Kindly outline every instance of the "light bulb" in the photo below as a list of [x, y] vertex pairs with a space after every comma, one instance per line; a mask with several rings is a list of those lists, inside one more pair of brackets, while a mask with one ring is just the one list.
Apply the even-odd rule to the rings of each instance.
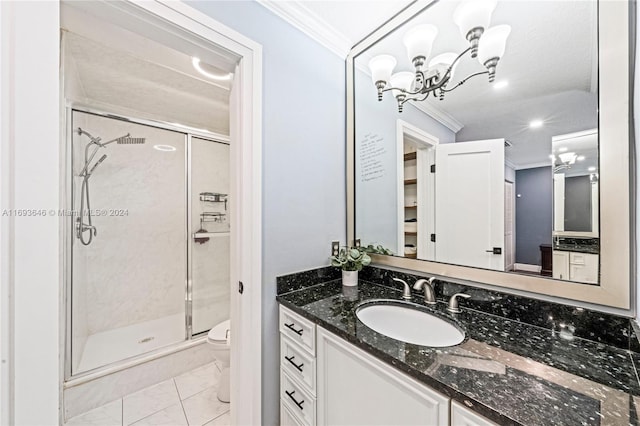
[[[429, 69], [434, 69], [440, 72], [442, 76], [446, 71], [456, 59], [458, 55], [456, 53], [448, 52], [435, 56], [429, 63]], [[451, 69], [450, 78], [453, 78], [454, 72], [457, 64]]]
[[486, 65], [489, 60], [496, 59], [500, 59], [504, 54], [507, 39], [511, 31], [511, 27], [508, 25], [498, 25], [485, 30], [479, 41], [478, 58], [481, 64]]
[[[411, 91], [412, 85], [415, 78], [415, 74], [411, 72], [406, 71], [402, 72], [399, 72], [391, 76], [391, 86], [398, 89], [402, 89], [408, 92]], [[392, 92], [393, 96], [396, 97], [403, 94], [401, 90], [397, 90], [393, 89]]]
[[453, 19], [458, 26], [463, 37], [467, 39], [470, 31], [478, 28], [485, 29], [489, 27], [491, 16], [497, 4], [497, 0], [470, 0], [460, 3], [454, 12]]
[[381, 81], [385, 83], [389, 82], [393, 70], [396, 65], [397, 61], [393, 56], [389, 55], [380, 55], [373, 58], [369, 61], [369, 66], [371, 73], [372, 78], [374, 85]]
[[[403, 38], [403, 42], [407, 50], [409, 60], [413, 62], [415, 67], [424, 64], [431, 53], [432, 45], [435, 38], [437, 36], [438, 30], [435, 26], [427, 24], [416, 26], [407, 31]], [[416, 59], [421, 57], [424, 59], [416, 65]]]

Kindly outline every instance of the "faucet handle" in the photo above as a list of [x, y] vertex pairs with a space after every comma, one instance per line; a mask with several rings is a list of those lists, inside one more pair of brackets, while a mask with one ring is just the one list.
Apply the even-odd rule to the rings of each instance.
[[460, 313], [461, 311], [458, 305], [457, 297], [470, 298], [471, 296], [467, 294], [461, 293], [457, 293], [450, 297], [449, 303], [447, 309], [447, 311], [454, 313]]
[[411, 300], [412, 298], [411, 293], [411, 289], [407, 283], [403, 280], [398, 278], [392, 278], [394, 281], [402, 283], [404, 285], [403, 294], [402, 298], [406, 300]]

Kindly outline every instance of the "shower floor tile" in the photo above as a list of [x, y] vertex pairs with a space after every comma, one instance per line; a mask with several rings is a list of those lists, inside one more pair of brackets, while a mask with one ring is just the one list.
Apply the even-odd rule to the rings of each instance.
[[70, 419], [66, 422], [64, 426], [126, 426], [133, 425], [138, 426], [149, 425], [230, 426], [229, 404], [220, 402], [216, 396], [216, 386], [220, 372], [218, 367], [215, 363], [211, 363], [186, 373], [137, 392], [127, 395], [122, 398]]

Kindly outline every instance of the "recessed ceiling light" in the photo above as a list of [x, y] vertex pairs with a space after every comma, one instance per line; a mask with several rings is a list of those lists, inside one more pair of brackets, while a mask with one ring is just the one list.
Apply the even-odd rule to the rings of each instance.
[[588, 171], [592, 172], [596, 171], [596, 167], [592, 166], [593, 167], [589, 167], [588, 170]]
[[196, 57], [192, 57], [192, 64], [195, 69], [201, 74], [210, 79], [219, 80], [223, 81], [231, 79], [232, 75], [231, 73], [220, 75], [211, 73], [204, 70], [201, 65], [200, 59]]
[[581, 155], [577, 157], [577, 161], [583, 161], [585, 160], [585, 156]]
[[154, 145], [153, 148], [157, 150], [167, 152], [176, 151], [176, 149], [174, 146], [168, 145], [163, 145], [159, 144], [161, 145]]
[[542, 126], [543, 124], [543, 120], [533, 120], [529, 123], [529, 127], [532, 128], [538, 128]]
[[560, 152], [565, 152], [569, 149], [566, 147], [561, 147], [557, 150]]
[[504, 88], [508, 86], [509, 84], [507, 80], [501, 80], [503, 81], [496, 82], [493, 86], [495, 90], [499, 90]]

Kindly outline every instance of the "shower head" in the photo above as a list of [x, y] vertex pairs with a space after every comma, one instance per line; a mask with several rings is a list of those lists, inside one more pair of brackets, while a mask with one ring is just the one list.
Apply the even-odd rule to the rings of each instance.
[[87, 174], [87, 176], [90, 176], [98, 166], [100, 164], [107, 158], [107, 155], [105, 154], [97, 161]]
[[144, 144], [146, 140], [146, 138], [133, 138], [128, 136], [124, 136], [124, 137], [119, 138], [116, 140], [117, 144]]

